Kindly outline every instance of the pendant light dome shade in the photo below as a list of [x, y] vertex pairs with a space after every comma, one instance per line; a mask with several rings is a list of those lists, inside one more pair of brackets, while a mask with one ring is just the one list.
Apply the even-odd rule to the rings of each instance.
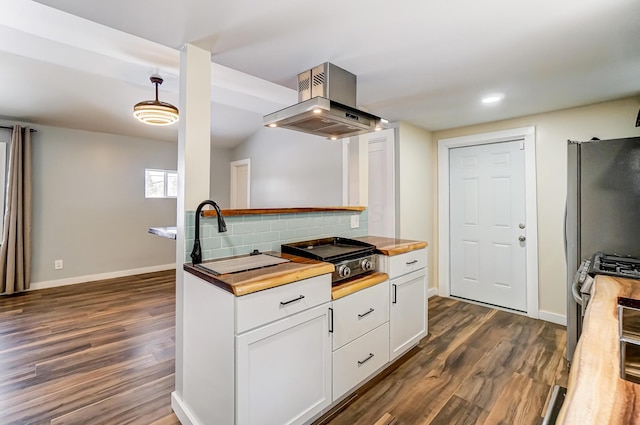
[[155, 83], [155, 100], [144, 101], [140, 102], [135, 105], [133, 114], [137, 119], [146, 124], [163, 126], [172, 124], [178, 121], [179, 115], [178, 109], [174, 106], [166, 102], [158, 101], [158, 87], [164, 80], [158, 76], [153, 76], [149, 78], [154, 85]]

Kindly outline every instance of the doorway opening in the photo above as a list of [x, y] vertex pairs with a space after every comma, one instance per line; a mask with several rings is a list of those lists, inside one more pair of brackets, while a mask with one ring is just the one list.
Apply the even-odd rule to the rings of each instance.
[[230, 162], [230, 209], [246, 209], [250, 208], [250, 159], [243, 159], [241, 160]]

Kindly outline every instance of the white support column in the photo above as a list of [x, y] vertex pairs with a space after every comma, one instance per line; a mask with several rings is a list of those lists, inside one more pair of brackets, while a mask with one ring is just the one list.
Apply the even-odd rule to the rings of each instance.
[[185, 212], [196, 209], [199, 203], [209, 198], [210, 172], [211, 85], [211, 57], [210, 52], [187, 43], [180, 51], [180, 86], [179, 109], [180, 113], [178, 147], [178, 183], [176, 257], [176, 374], [175, 392], [181, 398], [183, 390], [183, 291], [183, 273], [182, 265], [185, 261], [185, 229], [186, 225]]

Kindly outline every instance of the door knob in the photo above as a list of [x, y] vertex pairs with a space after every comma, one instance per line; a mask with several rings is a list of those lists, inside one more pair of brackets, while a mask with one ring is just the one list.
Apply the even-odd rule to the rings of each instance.
[[526, 237], [524, 236], [519, 236], [518, 240], [521, 242], [524, 242], [526, 239]]

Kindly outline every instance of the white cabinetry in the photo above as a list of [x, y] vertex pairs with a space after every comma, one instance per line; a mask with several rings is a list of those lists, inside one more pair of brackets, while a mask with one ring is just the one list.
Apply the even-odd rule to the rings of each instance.
[[426, 249], [421, 249], [390, 257], [381, 256], [381, 270], [390, 275], [390, 360], [392, 361], [417, 344], [427, 333], [427, 302]]
[[366, 380], [389, 362], [389, 287], [388, 280], [378, 284], [334, 301], [333, 310], [333, 401], [337, 401], [350, 390]]
[[237, 336], [237, 425], [300, 424], [304, 423], [331, 403], [331, 339], [328, 329], [328, 308], [324, 304]]
[[329, 331], [329, 317], [331, 294], [331, 278], [328, 274], [239, 297], [185, 272], [184, 287], [184, 311], [183, 394], [174, 394], [172, 406], [183, 424], [203, 425], [216, 424], [258, 425], [263, 424], [305, 424], [331, 404], [331, 382], [332, 340]]

